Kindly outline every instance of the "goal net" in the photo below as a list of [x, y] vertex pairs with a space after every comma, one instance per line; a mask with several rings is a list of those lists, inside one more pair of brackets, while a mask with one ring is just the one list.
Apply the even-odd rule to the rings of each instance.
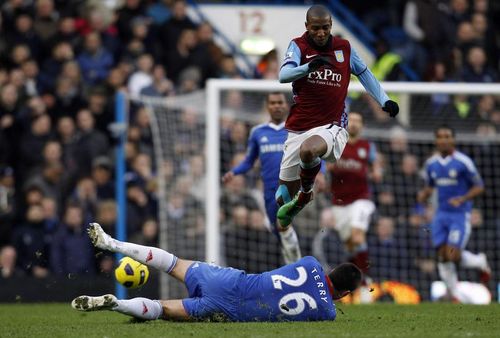
[[[158, 183], [158, 217], [161, 229], [160, 246], [183, 258], [203, 260], [255, 272], [272, 269], [283, 263], [278, 243], [268, 229], [258, 162], [247, 174], [238, 176], [229, 183], [222, 184], [221, 176], [244, 158], [251, 127], [269, 120], [265, 107], [266, 93], [278, 91], [285, 92], [290, 99], [291, 87], [274, 81], [240, 80], [209, 80], [205, 92], [165, 99], [143, 98], [134, 100], [134, 104], [145, 108], [149, 112]], [[358, 83], [352, 83], [347, 107], [352, 111], [362, 112], [365, 120], [364, 137], [376, 144], [384, 178], [371, 184], [373, 199], [377, 207], [368, 234], [370, 258], [370, 274], [375, 282], [393, 281], [413, 286], [424, 300], [430, 299], [431, 282], [438, 279], [434, 251], [431, 246], [429, 224], [434, 211], [432, 207], [422, 210], [416, 207], [416, 192], [422, 186], [421, 169], [424, 162], [433, 152], [433, 129], [444, 122], [457, 130], [457, 147], [474, 160], [485, 182], [487, 192], [475, 201], [471, 220], [473, 229], [467, 249], [474, 252], [485, 252], [494, 272], [500, 269], [500, 253], [495, 248], [500, 239], [498, 211], [500, 207], [500, 143], [496, 131], [500, 122], [500, 110], [496, 109], [500, 94], [500, 88], [495, 85], [388, 83], [382, 85], [400, 105], [401, 111], [397, 121], [389, 119]], [[299, 237], [302, 255], [315, 255], [327, 269], [345, 260], [347, 255], [325, 212], [331, 206], [328, 188], [317, 186], [316, 198], [293, 221]], [[162, 295], [179, 296], [180, 289], [176, 283], [166, 284], [164, 279]], [[460, 269], [460, 280], [478, 281], [477, 271]], [[495, 293], [496, 281], [491, 281], [490, 290]]]

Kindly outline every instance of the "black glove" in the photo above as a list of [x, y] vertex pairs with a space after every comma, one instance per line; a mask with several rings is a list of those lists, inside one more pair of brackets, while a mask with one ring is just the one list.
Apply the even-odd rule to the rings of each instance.
[[394, 117], [393, 118], [397, 116], [399, 112], [399, 107], [397, 103], [391, 100], [388, 100], [384, 105], [382, 108], [382, 110], [388, 113], [390, 117]]
[[308, 64], [308, 68], [310, 72], [318, 70], [321, 66], [327, 65], [331, 65], [331, 61], [330, 63], [329, 57], [321, 56], [319, 56], [315, 58]]

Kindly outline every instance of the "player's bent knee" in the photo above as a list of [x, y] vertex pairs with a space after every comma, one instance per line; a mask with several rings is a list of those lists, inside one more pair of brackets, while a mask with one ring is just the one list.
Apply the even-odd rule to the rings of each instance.
[[275, 194], [275, 199], [278, 204], [278, 205], [282, 206], [282, 205], [291, 201], [291, 196], [287, 186], [285, 184], [281, 184], [278, 188]]

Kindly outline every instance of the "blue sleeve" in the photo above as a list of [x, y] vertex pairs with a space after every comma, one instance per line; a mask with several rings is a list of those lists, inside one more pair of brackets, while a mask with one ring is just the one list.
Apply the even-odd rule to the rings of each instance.
[[248, 143], [247, 152], [245, 159], [234, 168], [233, 167], [232, 172], [236, 175], [245, 173], [253, 167], [253, 165], [259, 154], [259, 146], [255, 136], [255, 132], [252, 131], [250, 135]]
[[371, 164], [375, 162], [377, 157], [377, 152], [376, 147], [374, 143], [370, 142], [370, 145], [368, 157], [368, 163], [370, 163]]
[[389, 98], [382, 88], [379, 82], [357, 53], [354, 48], [351, 47], [351, 54], [350, 58], [351, 70], [352, 73], [357, 76], [363, 86], [374, 99], [382, 106], [389, 100]]
[[435, 183], [431, 175], [430, 165], [428, 164], [426, 164], [424, 170], [424, 178], [426, 185], [430, 187], [434, 187], [435, 185]]
[[300, 65], [301, 56], [301, 52], [300, 49], [297, 44], [293, 41], [291, 41], [287, 49], [281, 68], [288, 64], [294, 65], [296, 67]]
[[292, 41], [289, 46], [287, 50], [286, 54], [279, 73], [279, 82], [284, 83], [292, 82], [308, 74], [309, 69], [308, 64], [300, 65], [301, 55], [300, 49], [296, 43]]
[[472, 161], [470, 166], [466, 166], [466, 178], [468, 182], [471, 186], [478, 186], [483, 187], [484, 183], [480, 175]]

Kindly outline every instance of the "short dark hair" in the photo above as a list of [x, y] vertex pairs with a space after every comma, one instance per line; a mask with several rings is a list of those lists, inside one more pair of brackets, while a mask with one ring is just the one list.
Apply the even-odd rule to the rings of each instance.
[[438, 126], [434, 129], [434, 135], [437, 136], [437, 133], [441, 130], [449, 130], [454, 138], [456, 136], [456, 132], [454, 128], [450, 126], [445, 124], [442, 124]]
[[286, 95], [283, 92], [275, 91], [271, 92], [269, 92], [266, 96], [266, 102], [268, 102], [271, 95]]
[[334, 289], [340, 292], [344, 291], [348, 291], [352, 292], [358, 288], [361, 283], [362, 277], [362, 273], [358, 267], [352, 263], [342, 263], [336, 267], [330, 272], [329, 277], [332, 283]]
[[307, 23], [311, 18], [315, 17], [318, 18], [328, 17], [327, 16], [331, 18], [331, 14], [327, 7], [323, 5], [316, 4], [316, 5], [311, 6], [308, 10], [306, 14], [306, 19]]

